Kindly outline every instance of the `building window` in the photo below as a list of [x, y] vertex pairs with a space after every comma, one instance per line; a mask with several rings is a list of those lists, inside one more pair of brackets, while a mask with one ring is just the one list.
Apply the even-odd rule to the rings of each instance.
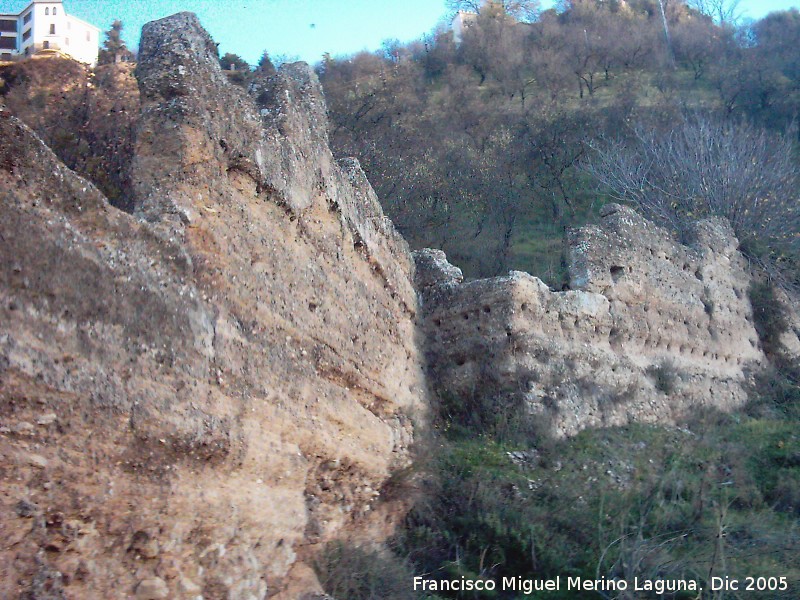
[[12, 20], [4, 19], [0, 19], [0, 32], [15, 33], [17, 32], [17, 23], [16, 19]]
[[31, 29], [27, 29], [23, 34], [22, 38], [23, 42], [29, 40], [31, 36]]
[[16, 49], [16, 39], [13, 37], [0, 37], [0, 48], [4, 49], [9, 50], [9, 49], [14, 50]]
[[48, 16], [50, 15], [50, 11], [49, 7], [45, 9], [45, 15]]
[[68, 46], [69, 46], [69, 38], [65, 38], [65, 45]]
[[23, 16], [23, 22], [24, 24], [28, 24], [31, 20], [32, 16], [32, 13], [30, 12]]
[[53, 11], [52, 13], [54, 16], [57, 15], [57, 7], [53, 7]]
[[55, 24], [51, 24], [50, 27], [50, 35], [55, 35], [56, 31], [55, 28]]
[[91, 42], [91, 32], [88, 32], [87, 30], [86, 36], [86, 40], [87, 42]]
[[43, 49], [49, 49], [50, 47], [50, 42], [48, 41], [44, 41], [43, 44]]

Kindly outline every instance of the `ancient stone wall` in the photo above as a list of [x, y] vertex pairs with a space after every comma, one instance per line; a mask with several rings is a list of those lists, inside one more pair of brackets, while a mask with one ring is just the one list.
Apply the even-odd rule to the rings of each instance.
[[703, 405], [727, 410], [742, 405], [747, 397], [743, 387], [749, 371], [765, 360], [753, 323], [747, 292], [751, 280], [730, 227], [718, 220], [699, 221], [686, 244], [677, 243], [665, 232], [626, 207], [611, 204], [604, 209], [600, 225], [580, 229], [569, 235], [570, 291], [552, 292], [542, 281], [525, 273], [513, 272], [506, 277], [462, 283], [440, 253], [429, 251], [417, 252], [418, 280], [423, 290], [425, 316], [433, 380], [442, 388], [458, 394], [521, 394], [529, 410], [541, 417], [559, 435], [571, 435], [586, 427], [618, 425], [633, 421], [672, 421]]
[[[418, 252], [416, 268], [406, 245], [386, 217], [356, 160], [335, 160], [328, 147], [324, 100], [314, 72], [299, 62], [254, 82], [249, 94], [230, 84], [219, 68], [215, 45], [193, 15], [184, 13], [145, 26], [137, 69], [143, 111], [137, 120], [127, 213], [114, 209], [94, 186], [65, 167], [27, 126], [0, 112], [0, 598], [273, 598], [291, 600], [323, 596], [310, 565], [324, 543], [335, 538], [381, 540], [391, 532], [409, 499], [383, 493], [393, 473], [410, 463], [415, 421], [424, 424], [429, 398], [421, 348], [426, 352], [431, 382], [451, 392], [464, 395], [515, 395], [559, 435], [637, 420], [670, 421], [701, 405], [729, 409], [743, 403], [746, 373], [763, 362], [746, 294], [750, 279], [732, 233], [721, 221], [703, 221], [682, 245], [626, 207], [608, 206], [599, 226], [584, 228], [570, 236], [571, 291], [555, 292], [527, 273], [464, 283], [440, 251]], [[415, 273], [424, 308], [424, 329], [418, 328]], [[786, 344], [800, 345], [796, 318]]]
[[0, 502], [0, 596], [40, 598], [296, 598], [320, 590], [310, 566], [321, 544], [338, 536], [382, 540], [404, 512], [406, 499], [384, 500], [381, 489], [395, 469], [408, 465], [415, 416], [424, 416], [427, 399], [415, 323], [417, 304], [410, 253], [383, 213], [356, 161], [335, 162], [327, 145], [325, 106], [316, 77], [306, 65], [289, 65], [261, 87], [257, 103], [227, 81], [219, 69], [215, 46], [193, 15], [183, 13], [144, 27], [137, 71], [143, 104], [132, 168], [135, 217], [114, 209], [92, 185], [65, 168], [28, 128], [10, 117], [0, 117]]

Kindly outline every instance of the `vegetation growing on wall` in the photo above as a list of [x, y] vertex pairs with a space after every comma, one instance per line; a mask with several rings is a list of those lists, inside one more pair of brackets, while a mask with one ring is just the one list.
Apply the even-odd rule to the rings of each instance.
[[129, 170], [134, 150], [134, 123], [139, 114], [139, 93], [131, 63], [101, 65], [93, 71], [74, 61], [61, 58], [52, 58], [45, 60], [30, 60], [18, 62], [0, 69], [0, 95], [8, 110], [32, 128], [67, 166], [94, 183], [114, 205], [126, 210], [131, 209], [127, 192], [130, 182]]

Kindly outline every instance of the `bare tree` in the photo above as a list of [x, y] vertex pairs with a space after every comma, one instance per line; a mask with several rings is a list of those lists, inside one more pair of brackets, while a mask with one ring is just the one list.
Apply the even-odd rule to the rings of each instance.
[[585, 165], [614, 199], [634, 203], [649, 218], [682, 234], [695, 219], [714, 215], [728, 218], [740, 240], [752, 240], [771, 246], [800, 250], [800, 202], [798, 198], [799, 177], [793, 161], [793, 132], [780, 136], [744, 123], [734, 123], [696, 115], [687, 117], [667, 133], [642, 126], [635, 127], [632, 139], [600, 140], [589, 144], [593, 151]]
[[711, 66], [724, 62], [723, 58], [730, 59], [730, 55], [721, 57], [725, 50], [726, 39], [721, 39], [717, 29], [710, 21], [703, 19], [693, 19], [679, 23], [674, 29], [672, 36], [676, 58], [681, 64], [690, 67], [693, 72], [695, 80], [702, 79]]
[[463, 11], [475, 13], [479, 13], [484, 3], [483, 0], [447, 0], [446, 5], [447, 9], [454, 12]]
[[735, 26], [742, 18], [743, 12], [739, 7], [741, 0], [688, 0], [687, 4], [701, 13], [710, 17], [715, 20], [718, 24]]

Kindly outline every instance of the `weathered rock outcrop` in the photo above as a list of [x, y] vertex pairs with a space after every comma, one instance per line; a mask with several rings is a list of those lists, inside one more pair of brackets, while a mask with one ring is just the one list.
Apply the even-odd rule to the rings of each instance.
[[601, 224], [572, 232], [569, 242], [571, 292], [552, 292], [542, 281], [525, 273], [513, 272], [507, 277], [463, 283], [439, 253], [417, 252], [417, 280], [422, 287], [433, 382], [456, 394], [520, 394], [529, 410], [538, 415], [559, 435], [570, 435], [587, 427], [617, 425], [633, 421], [673, 421], [700, 405], [731, 409], [744, 404], [747, 371], [765, 361], [753, 323], [747, 292], [751, 280], [731, 227], [719, 220], [699, 221], [688, 244], [684, 246], [628, 208], [613, 204], [604, 208]]
[[213, 43], [193, 15], [184, 13], [145, 26], [137, 71], [143, 104], [132, 171], [136, 217], [112, 208], [95, 187], [64, 167], [29, 129], [11, 117], [0, 116], [0, 383], [0, 596], [40, 598], [296, 598], [319, 589], [309, 565], [316, 546], [335, 537], [354, 533], [375, 540], [388, 533], [403, 506], [382, 499], [381, 489], [394, 469], [408, 464], [413, 415], [424, 413], [426, 389], [416, 342], [413, 262], [405, 244], [385, 218], [356, 161], [335, 162], [327, 146], [325, 107], [314, 73], [303, 65], [289, 65], [262, 87], [258, 104], [224, 80]]

